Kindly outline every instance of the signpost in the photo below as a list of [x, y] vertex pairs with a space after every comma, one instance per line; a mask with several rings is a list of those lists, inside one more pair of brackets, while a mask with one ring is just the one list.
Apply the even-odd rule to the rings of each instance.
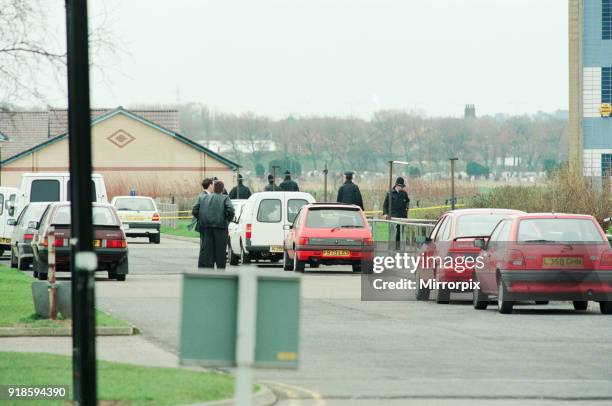
[[298, 364], [300, 285], [300, 277], [256, 270], [241, 270], [237, 272], [209, 272], [185, 273], [183, 279], [183, 294], [180, 348], [180, 360], [182, 365], [214, 367], [236, 366], [235, 405], [251, 405], [253, 382], [253, 368], [296, 368]]

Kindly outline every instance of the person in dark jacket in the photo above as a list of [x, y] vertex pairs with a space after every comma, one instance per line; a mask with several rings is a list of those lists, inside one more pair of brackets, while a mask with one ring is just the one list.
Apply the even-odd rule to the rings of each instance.
[[238, 174], [238, 176], [237, 180], [238, 184], [233, 188], [232, 189], [229, 194], [230, 199], [247, 199], [250, 197], [251, 193], [250, 189], [246, 186], [244, 186], [243, 182], [243, 178], [242, 174]]
[[283, 181], [279, 186], [282, 191], [299, 191], [299, 187], [297, 183], [291, 179], [291, 174], [287, 169], [284, 174], [285, 176]]
[[268, 184], [264, 189], [264, 191], [279, 191], [281, 190], [279, 186], [275, 184], [275, 180], [273, 175], [271, 174], [269, 175], [268, 176]]
[[[398, 218], [408, 218], [408, 212], [410, 200], [406, 191], [405, 190], [406, 186], [403, 177], [398, 177], [392, 190], [388, 193], [386, 195], [383, 205], [383, 214], [385, 219]], [[396, 225], [396, 248], [399, 248], [400, 237], [401, 229], [400, 225]], [[389, 213], [389, 197], [391, 197], [391, 213]]]
[[[224, 195], [228, 195], [228, 193], [226, 189], [224, 187], [222, 194]], [[213, 177], [213, 183], [215, 183], [219, 181], [220, 180], [216, 177]]]
[[353, 183], [353, 178], [354, 172], [348, 171], [344, 173], [345, 177], [345, 181], [343, 185], [338, 190], [337, 202], [342, 203], [351, 204], [359, 206], [363, 210], [364, 208], [362, 196], [359, 187]]
[[224, 269], [226, 265], [226, 252], [229, 222], [234, 216], [234, 209], [229, 196], [223, 195], [224, 185], [222, 181], [218, 181], [213, 184], [213, 193], [200, 196], [192, 211], [193, 216], [197, 218], [201, 239], [200, 253], [198, 261], [198, 267], [203, 268], [211, 268]]
[[[205, 178], [202, 182], [201, 184], [202, 186], [202, 190], [196, 199], [195, 203], [197, 203], [199, 198], [204, 195], [212, 193], [213, 189], [212, 188], [213, 183], [213, 179], [209, 178]], [[199, 231], [198, 223], [198, 219], [194, 216], [191, 221], [189, 225], [188, 223], [187, 230], [191, 230], [195, 228], [195, 231]], [[201, 243], [202, 245], [202, 240]]]

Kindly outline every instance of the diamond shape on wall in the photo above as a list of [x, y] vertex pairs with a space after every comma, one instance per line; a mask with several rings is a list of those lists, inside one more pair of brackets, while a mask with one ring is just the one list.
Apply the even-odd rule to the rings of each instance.
[[134, 137], [128, 133], [123, 130], [120, 130], [107, 137], [108, 140], [117, 146], [117, 147], [122, 148], [126, 146], [130, 143], [135, 140], [135, 137]]

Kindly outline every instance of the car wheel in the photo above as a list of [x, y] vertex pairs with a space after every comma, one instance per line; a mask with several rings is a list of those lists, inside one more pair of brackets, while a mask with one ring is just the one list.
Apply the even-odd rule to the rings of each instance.
[[293, 270], [293, 264], [291, 260], [289, 259], [288, 254], [286, 250], [284, 250], [283, 255], [283, 268], [285, 271], [289, 271]]
[[538, 301], [535, 301], [535, 304], [538, 305], [545, 305], [549, 304], [549, 301], [547, 300], [542, 300]]
[[421, 273], [419, 269], [418, 268], [415, 274], [416, 289], [415, 287], [416, 296], [416, 300], [421, 301], [428, 301], [430, 298], [430, 289], [428, 288], [422, 288], [421, 285]]
[[362, 272], [362, 268], [361, 263], [356, 263], [358, 264], [352, 264], [352, 271], [355, 273], [360, 273]]
[[17, 260], [17, 269], [24, 271], [29, 270], [29, 261], [26, 260], [18, 257]]
[[441, 289], [443, 288], [439, 289], [438, 290], [436, 298], [436, 303], [441, 304], [448, 304], [450, 301], [450, 291], [447, 289]]
[[293, 271], [295, 272], [302, 271], [302, 273], [305, 269], [305, 262], [299, 260], [297, 256], [297, 253], [294, 253], [293, 267]]
[[48, 274], [46, 273], [38, 272], [38, 276], [37, 274], [38, 280], [39, 280], [43, 281], [48, 279]]
[[573, 301], [573, 306], [576, 311], [582, 311], [587, 310], [588, 306], [588, 301]]
[[498, 312], [504, 314], [508, 314], [512, 313], [513, 306], [514, 302], [507, 300], [507, 291], [504, 283], [500, 280], [498, 283]]
[[10, 265], [12, 268], [16, 268], [21, 269], [19, 268], [18, 267], [18, 261], [14, 254], [12, 249], [11, 248], [10, 261]]
[[150, 235], [149, 238], [149, 243], [158, 244], [160, 244], [160, 234], [156, 234], [154, 235]]
[[116, 279], [118, 281], [126, 281], [126, 279], [127, 275], [125, 274], [117, 274]]
[[479, 287], [475, 287], [473, 290], [473, 305], [474, 309], [479, 310], [484, 310], [487, 308], [488, 304], [488, 295], [482, 293]]
[[600, 310], [602, 314], [608, 314], [606, 315], [612, 314], [612, 301], [601, 301], [599, 302], [600, 308]]
[[232, 244], [228, 243], [228, 250], [229, 264], [233, 266], [235, 266], [239, 265], [240, 257], [239, 255], [234, 254], [233, 249], [232, 251], [231, 245]]
[[108, 278], [109, 280], [113, 280], [117, 278], [117, 274], [114, 272], [108, 272]]

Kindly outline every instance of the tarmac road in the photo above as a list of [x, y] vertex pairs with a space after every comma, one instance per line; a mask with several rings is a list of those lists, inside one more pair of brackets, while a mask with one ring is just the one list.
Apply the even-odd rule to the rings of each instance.
[[[352, 274], [347, 267], [334, 269], [347, 272], [307, 272], [302, 279], [302, 296], [300, 368], [296, 370], [256, 370], [256, 379], [273, 382], [269, 385], [282, 397], [280, 405], [402, 405], [406, 404], [503, 405], [548, 405], [569, 404], [612, 405], [612, 317], [599, 315], [598, 305], [591, 303], [587, 312], [576, 313], [569, 303], [555, 302], [547, 306], [521, 305], [514, 315], [499, 315], [494, 304], [486, 311], [474, 311], [469, 301], [455, 301], [448, 305], [438, 305], [433, 302], [361, 302], [360, 297], [360, 276]], [[176, 352], [180, 312], [181, 272], [195, 269], [198, 247], [196, 243], [162, 238], [162, 245], [139, 244], [130, 240], [130, 273], [127, 282], [106, 281], [101, 277], [95, 287], [98, 305], [138, 326], [145, 337], [172, 351]]]

